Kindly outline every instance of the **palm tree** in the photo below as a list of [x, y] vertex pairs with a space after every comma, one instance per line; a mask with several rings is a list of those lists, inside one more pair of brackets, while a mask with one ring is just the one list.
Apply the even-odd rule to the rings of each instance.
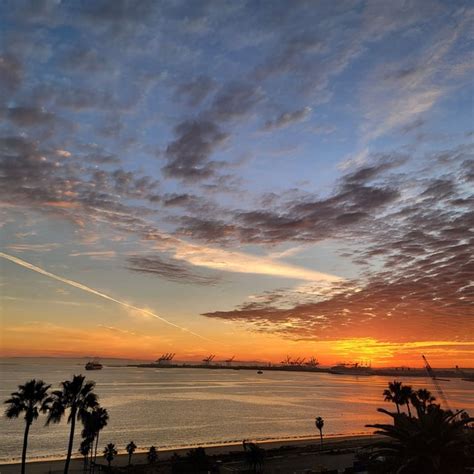
[[473, 431], [467, 427], [474, 419], [469, 417], [462, 418], [458, 416], [461, 412], [453, 413], [442, 409], [437, 405], [430, 405], [429, 409], [424, 412], [420, 410], [417, 417], [409, 417], [404, 414], [392, 413], [382, 409], [377, 410], [393, 418], [393, 424], [383, 424], [365, 425], [376, 429], [375, 433], [388, 437], [389, 441], [378, 442], [373, 445], [376, 449], [373, 457], [378, 459], [382, 456], [385, 460], [383, 467], [385, 473], [416, 474], [456, 474], [467, 472], [467, 467], [473, 463], [472, 442]]
[[320, 434], [320, 451], [322, 451], [323, 447], [323, 437], [322, 430], [324, 426], [324, 421], [322, 417], [316, 417], [315, 421], [315, 425], [318, 430], [319, 430]]
[[402, 385], [401, 388], [401, 403], [406, 405], [409, 417], [411, 417], [412, 416], [410, 406], [411, 397], [413, 396], [414, 392], [411, 386], [407, 385]]
[[158, 459], [158, 455], [157, 450], [154, 446], [151, 446], [147, 454], [147, 459], [150, 464], [154, 464]]
[[436, 398], [432, 395], [430, 391], [422, 388], [413, 393], [412, 402], [416, 399], [418, 401], [423, 412], [426, 412], [429, 405], [433, 404], [436, 400]]
[[126, 446], [126, 450], [129, 456], [128, 464], [131, 465], [131, 459], [137, 447], [133, 441], [132, 441]]
[[51, 396], [52, 402], [49, 411], [49, 415], [46, 423], [59, 423], [66, 412], [69, 408], [69, 414], [67, 422], [71, 424], [66, 462], [65, 463], [64, 474], [68, 474], [73, 445], [76, 420], [86, 421], [87, 413], [98, 406], [97, 396], [93, 391], [96, 382], [89, 381], [85, 382], [85, 377], [81, 375], [74, 375], [72, 381], [65, 381], [61, 383], [61, 390], [53, 391]]
[[89, 454], [91, 450], [91, 445], [92, 441], [91, 438], [87, 437], [82, 440], [79, 450], [80, 454], [84, 457], [84, 463], [83, 470], [86, 471], [88, 460]]
[[109, 470], [110, 470], [111, 464], [114, 458], [118, 453], [115, 447], [115, 444], [111, 443], [108, 443], [106, 447], [104, 449], [103, 453], [106, 460], [107, 461]]
[[392, 381], [394, 382], [389, 382], [388, 386], [389, 388], [384, 390], [383, 394], [385, 401], [393, 402], [396, 406], [397, 410], [397, 413], [400, 413], [400, 405], [404, 403], [403, 401], [402, 388], [402, 383], [397, 381]]
[[32, 379], [24, 384], [18, 386], [18, 391], [12, 393], [10, 398], [3, 402], [8, 405], [5, 411], [5, 416], [10, 419], [17, 418], [24, 412], [25, 426], [22, 455], [21, 474], [25, 473], [26, 454], [27, 450], [29, 430], [31, 425], [38, 417], [40, 412], [44, 413], [47, 411], [49, 402], [48, 391], [51, 385], [47, 385], [41, 380]]
[[99, 438], [100, 431], [107, 426], [108, 420], [109, 418], [107, 410], [103, 407], [97, 406], [91, 413], [91, 422], [93, 429], [93, 434], [95, 439], [94, 462], [96, 462], [98, 446]]

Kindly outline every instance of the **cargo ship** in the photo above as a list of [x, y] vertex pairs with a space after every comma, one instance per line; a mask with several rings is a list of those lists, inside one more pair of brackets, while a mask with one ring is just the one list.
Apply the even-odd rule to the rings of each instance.
[[88, 370], [100, 370], [104, 367], [103, 366], [97, 359], [92, 360], [94, 361], [90, 361], [85, 365], [85, 369]]

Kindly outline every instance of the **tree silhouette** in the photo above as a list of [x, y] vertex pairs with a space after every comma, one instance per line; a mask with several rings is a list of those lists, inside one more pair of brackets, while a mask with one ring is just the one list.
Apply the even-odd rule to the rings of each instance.
[[315, 421], [315, 425], [318, 430], [319, 430], [320, 434], [320, 451], [322, 451], [323, 447], [323, 437], [322, 430], [324, 426], [324, 421], [322, 417], [316, 417]]
[[53, 391], [51, 397], [51, 403], [47, 423], [59, 423], [68, 409], [69, 415], [67, 421], [71, 425], [69, 439], [67, 455], [64, 470], [64, 474], [68, 474], [72, 451], [76, 420], [86, 421], [87, 413], [98, 406], [97, 396], [93, 391], [96, 382], [85, 382], [85, 377], [81, 375], [74, 375], [72, 380], [61, 382], [61, 390]]
[[94, 408], [90, 415], [91, 422], [94, 432], [93, 430], [95, 440], [94, 459], [94, 465], [96, 461], [100, 431], [107, 426], [108, 421], [109, 417], [106, 409], [98, 406], [98, 407]]
[[437, 399], [432, 395], [430, 391], [422, 388], [414, 392], [411, 397], [412, 404], [418, 409], [418, 408], [425, 412], [426, 412], [429, 406], [433, 404]]
[[414, 393], [414, 392], [411, 386], [407, 385], [403, 385], [402, 384], [400, 393], [401, 397], [401, 403], [406, 405], [409, 417], [411, 417], [412, 416], [410, 406], [410, 402]]
[[38, 417], [40, 412], [44, 413], [48, 410], [48, 406], [50, 399], [47, 393], [50, 387], [41, 380], [32, 379], [23, 385], [19, 385], [17, 391], [12, 393], [10, 398], [3, 402], [8, 405], [5, 411], [5, 416], [10, 419], [17, 418], [24, 413], [25, 427], [23, 442], [21, 470], [21, 474], [25, 473], [26, 456], [29, 432], [31, 425]]
[[115, 443], [108, 443], [106, 447], [104, 449], [103, 453], [106, 460], [107, 461], [109, 470], [110, 470], [111, 464], [114, 458], [118, 453], [115, 447]]
[[385, 389], [383, 393], [385, 402], [386, 400], [395, 404], [397, 409], [397, 413], [400, 413], [400, 405], [404, 403], [403, 399], [402, 388], [402, 383], [397, 381], [393, 381], [388, 383], [388, 389]]
[[384, 409], [377, 410], [393, 418], [393, 424], [383, 424], [365, 425], [376, 429], [375, 434], [386, 436], [389, 440], [373, 444], [375, 450], [373, 458], [383, 457], [385, 461], [382, 467], [384, 473], [417, 474], [457, 474], [468, 472], [467, 468], [473, 464], [473, 429], [467, 427], [474, 419], [467, 416], [459, 416], [462, 412], [453, 413], [442, 409], [437, 405], [429, 405], [426, 411], [419, 409], [416, 417], [410, 417], [403, 413], [392, 413]]
[[126, 450], [128, 454], [129, 458], [128, 460], [128, 464], [131, 465], [131, 459], [137, 447], [133, 441], [129, 441], [131, 442], [126, 446]]
[[91, 451], [91, 445], [92, 441], [90, 437], [85, 437], [82, 441], [80, 445], [79, 450], [80, 454], [83, 456], [84, 460], [83, 470], [86, 471], [88, 460], [89, 455]]

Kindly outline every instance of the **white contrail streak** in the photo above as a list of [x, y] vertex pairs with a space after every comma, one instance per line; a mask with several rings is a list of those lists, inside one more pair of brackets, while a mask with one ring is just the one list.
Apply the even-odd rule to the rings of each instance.
[[142, 313], [152, 317], [168, 325], [191, 334], [207, 341], [216, 342], [186, 328], [180, 326], [148, 310], [140, 308], [122, 301], [116, 299], [110, 296], [73, 280], [67, 279], [49, 272], [39, 267], [14, 256], [0, 252], [0, 257], [5, 259], [18, 265], [38, 273], [66, 284], [116, 303], [122, 306]]

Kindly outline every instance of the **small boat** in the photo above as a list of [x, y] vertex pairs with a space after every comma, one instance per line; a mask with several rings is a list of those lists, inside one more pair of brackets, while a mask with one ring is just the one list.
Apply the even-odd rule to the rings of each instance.
[[259, 370], [258, 369], [257, 374], [263, 374], [263, 371]]
[[100, 370], [104, 367], [103, 366], [97, 359], [92, 360], [94, 361], [90, 361], [85, 365], [85, 369], [88, 370]]

